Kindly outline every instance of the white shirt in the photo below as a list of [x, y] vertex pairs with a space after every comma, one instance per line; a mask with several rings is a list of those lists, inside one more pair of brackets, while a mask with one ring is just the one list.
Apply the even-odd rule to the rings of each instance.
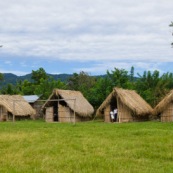
[[112, 110], [110, 113], [111, 119], [114, 119], [114, 114]]
[[114, 114], [117, 114], [117, 111], [119, 110], [115, 109], [114, 110]]

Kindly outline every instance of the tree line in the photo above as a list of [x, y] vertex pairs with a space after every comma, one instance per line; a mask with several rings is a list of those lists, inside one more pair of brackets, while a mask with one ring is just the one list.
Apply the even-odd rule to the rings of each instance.
[[[148, 71], [144, 71], [142, 75], [138, 73], [136, 78], [134, 74], [135, 69], [132, 66], [130, 71], [123, 69], [114, 68], [112, 71], [107, 70], [106, 75], [98, 77], [92, 76], [85, 72], [75, 73], [64, 82], [60, 80], [56, 80], [49, 76], [43, 68], [39, 68], [38, 70], [32, 70], [31, 77], [31, 81], [26, 80], [22, 81], [18, 81], [16, 85], [14, 85], [9, 83], [7, 86], [2, 88], [0, 92], [2, 94], [7, 94], [14, 95], [12, 94], [29, 95], [40, 95], [42, 99], [48, 99], [49, 96], [54, 88], [74, 90], [80, 91], [94, 107], [96, 110], [105, 99], [112, 91], [114, 87], [120, 87], [126, 89], [131, 89], [136, 91], [142, 97], [153, 107], [173, 88], [173, 73], [168, 72], [163, 74], [156, 70], [154, 72]], [[1, 73], [0, 78], [3, 81], [3, 76]]]

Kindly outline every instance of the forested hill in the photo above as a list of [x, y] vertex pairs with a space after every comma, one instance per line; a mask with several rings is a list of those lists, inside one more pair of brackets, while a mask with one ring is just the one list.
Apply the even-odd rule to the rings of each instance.
[[[2, 84], [0, 85], [1, 87], [6, 85], [10, 83], [14, 85], [18, 82], [21, 81], [26, 80], [31, 81], [31, 74], [29, 74], [22, 76], [18, 76], [14, 74], [10, 73], [3, 73], [4, 79], [4, 80], [0, 82]], [[47, 74], [52, 77], [56, 80], [60, 80], [64, 82], [70, 77], [73, 75], [71, 74]]]

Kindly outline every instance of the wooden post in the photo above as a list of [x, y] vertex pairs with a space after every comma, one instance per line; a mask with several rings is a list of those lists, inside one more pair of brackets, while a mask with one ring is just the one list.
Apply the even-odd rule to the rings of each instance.
[[121, 119], [120, 121], [120, 112], [119, 107], [120, 109], [119, 103], [119, 99], [117, 95], [117, 120], [120, 124]]
[[75, 111], [76, 105], [76, 99], [74, 99], [74, 126], [76, 122], [76, 115]]
[[57, 114], [58, 122], [60, 122], [60, 117], [59, 104], [60, 106], [59, 99], [59, 94], [58, 96], [57, 109], [57, 113], [56, 111]]
[[15, 100], [13, 100], [13, 122], [15, 122]]
[[0, 107], [0, 121], [2, 121], [2, 116], [3, 110], [2, 112], [2, 107]]

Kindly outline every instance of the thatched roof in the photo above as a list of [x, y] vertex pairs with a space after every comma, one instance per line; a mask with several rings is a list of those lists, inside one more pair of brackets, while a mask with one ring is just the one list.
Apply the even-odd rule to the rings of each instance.
[[117, 98], [132, 111], [134, 115], [141, 116], [151, 114], [153, 109], [151, 107], [144, 99], [133, 90], [127, 90], [119, 88], [114, 88], [112, 92], [110, 93], [106, 99], [101, 105], [98, 109], [96, 113], [96, 115], [101, 115], [104, 108], [109, 104], [110, 104], [111, 100], [113, 97]]
[[163, 110], [167, 107], [169, 103], [173, 102], [173, 90], [171, 90], [158, 104], [158, 106], [157, 104], [153, 111], [153, 114], [156, 115], [161, 114], [159, 113], [163, 112]]
[[[56, 96], [61, 99], [65, 99], [64, 100], [68, 106], [71, 110], [76, 112], [79, 116], [84, 116], [82, 117], [91, 116], [93, 114], [94, 110], [92, 106], [86, 99], [87, 98], [84, 98], [83, 94], [79, 91], [66, 90], [54, 89], [48, 100], [43, 106], [43, 108], [47, 106], [48, 104], [49, 106], [49, 100], [53, 99]], [[75, 106], [74, 105], [75, 102]], [[74, 100], [75, 98], [75, 101]]]
[[2, 106], [6, 108], [8, 112], [9, 112], [16, 115], [17, 116], [23, 116], [34, 115], [35, 113], [35, 111], [30, 105], [22, 96], [18, 95], [0, 95], [0, 106]]

